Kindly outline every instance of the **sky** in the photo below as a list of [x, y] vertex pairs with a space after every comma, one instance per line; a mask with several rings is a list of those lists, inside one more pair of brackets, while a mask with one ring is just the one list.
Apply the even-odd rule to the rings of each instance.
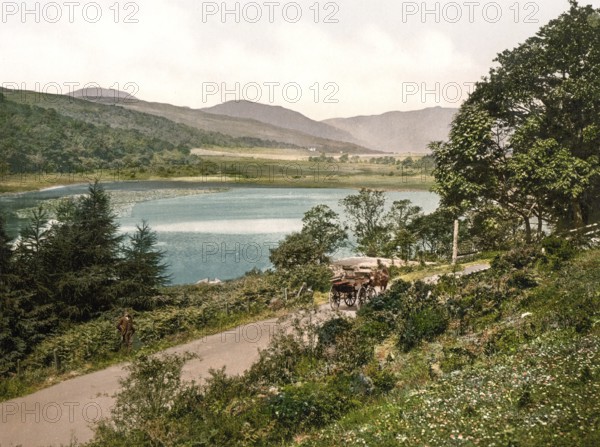
[[[16, 1], [0, 2], [0, 83], [3, 87], [65, 94], [82, 87], [99, 86], [119, 89], [144, 100], [198, 108], [209, 107], [230, 100], [247, 100], [291, 108], [316, 120], [422, 109], [426, 107], [459, 107], [478, 80], [487, 74], [497, 53], [514, 47], [536, 33], [539, 28], [568, 9], [568, 0], [426, 1], [380, 0], [370, 3], [363, 0], [315, 1], [200, 1], [196, 0], [96, 1], [67, 1], [54, 2]], [[579, 4], [590, 4], [600, 8], [600, 0], [581, 0]]]

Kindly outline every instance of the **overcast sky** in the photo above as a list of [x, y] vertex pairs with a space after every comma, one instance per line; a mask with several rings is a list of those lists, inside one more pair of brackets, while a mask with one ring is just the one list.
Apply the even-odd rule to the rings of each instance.
[[[475, 82], [487, 73], [497, 52], [517, 45], [568, 8], [568, 0], [425, 1], [380, 0], [371, 5], [365, 0], [321, 1], [202, 2], [197, 0], [176, 0], [67, 2], [1, 2], [0, 27], [0, 80], [7, 88], [16, 84], [30, 90], [68, 93], [74, 84], [96, 83], [106, 88], [117, 87], [145, 100], [199, 108], [211, 106], [227, 100], [244, 99], [288, 107], [315, 119], [377, 114], [395, 110], [407, 111], [434, 106], [459, 106]], [[600, 0], [581, 0], [581, 4], [600, 6]]]

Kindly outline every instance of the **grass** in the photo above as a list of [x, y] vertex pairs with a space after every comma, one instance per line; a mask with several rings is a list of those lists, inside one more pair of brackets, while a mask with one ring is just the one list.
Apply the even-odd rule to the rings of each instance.
[[[94, 445], [152, 445], [152, 439], [170, 439], [170, 445], [265, 445], [315, 447], [354, 446], [485, 447], [598, 446], [600, 435], [600, 250], [581, 253], [573, 260], [557, 265], [551, 257], [529, 249], [506, 254], [487, 272], [425, 287], [397, 282], [387, 294], [364, 306], [353, 319], [334, 319], [317, 328], [306, 317], [298, 319], [297, 333], [276, 340], [247, 375], [232, 377], [216, 376], [200, 389], [176, 389], [174, 402], [168, 401], [158, 415], [150, 415], [142, 405], [113, 429], [101, 431]], [[409, 350], [402, 343], [409, 328], [418, 329], [419, 315], [431, 314], [432, 310], [446, 313], [449, 324], [431, 336], [415, 338]], [[138, 380], [137, 387], [143, 390], [145, 377], [160, 377], [160, 367]], [[137, 416], [142, 424], [129, 424]], [[319, 334], [316, 346], [311, 334]]]
[[547, 334], [523, 346], [517, 355], [491, 359], [467, 370], [446, 376], [438, 381], [397, 390], [390, 396], [368, 407], [351, 413], [339, 423], [313, 435], [309, 441], [293, 444], [305, 446], [336, 446], [342, 444], [349, 446], [540, 446], [596, 446], [600, 440], [599, 418], [600, 412], [600, 370], [598, 333], [579, 338], [568, 332]]
[[411, 271], [400, 275], [396, 278], [411, 282], [438, 275], [443, 275], [460, 272], [464, 271], [467, 267], [484, 264], [491, 262], [492, 258], [482, 257], [474, 261], [460, 262], [456, 265], [447, 264], [441, 265], [429, 265], [408, 267]]
[[[434, 183], [432, 175], [424, 176], [409, 172], [405, 173], [393, 166], [373, 163], [366, 161], [358, 163], [318, 163], [305, 160], [279, 160], [271, 158], [250, 158], [227, 152], [222, 155], [203, 156], [199, 166], [160, 166], [152, 168], [125, 168], [118, 170], [95, 170], [83, 173], [72, 173], [68, 174], [50, 173], [0, 175], [0, 193], [12, 193], [30, 191], [72, 184], [89, 183], [97, 179], [101, 181], [114, 182], [133, 180], [140, 181], [165, 179], [205, 183], [216, 183], [226, 187], [230, 185], [269, 186], [300, 188], [367, 188], [389, 190], [430, 190]], [[208, 168], [216, 173], [207, 173]]]

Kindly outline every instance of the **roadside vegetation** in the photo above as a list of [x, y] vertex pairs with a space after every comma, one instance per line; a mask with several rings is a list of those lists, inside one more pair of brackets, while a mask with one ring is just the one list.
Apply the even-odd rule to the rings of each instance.
[[[246, 375], [231, 377], [215, 370], [205, 385], [182, 384], [177, 380], [184, 359], [170, 358], [159, 360], [140, 357], [130, 368], [131, 373], [117, 399], [117, 413], [99, 426], [93, 445], [218, 445], [241, 446], [272, 445], [331, 446], [345, 445], [411, 446], [440, 445], [567, 445], [594, 446], [599, 440], [600, 405], [599, 317], [600, 251], [594, 250], [567, 259], [564, 252], [541, 255], [539, 247], [512, 251], [496, 259], [490, 271], [463, 278], [445, 277], [436, 285], [397, 281], [390, 290], [362, 308], [355, 320], [339, 316], [318, 327], [307, 317], [316, 310], [308, 308], [296, 318], [295, 331], [277, 338]], [[156, 382], [155, 377], [171, 378]]]

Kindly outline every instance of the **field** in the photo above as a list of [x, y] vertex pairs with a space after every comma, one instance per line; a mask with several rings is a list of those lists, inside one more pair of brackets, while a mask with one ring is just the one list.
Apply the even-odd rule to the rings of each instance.
[[[38, 190], [64, 185], [93, 182], [97, 179], [103, 182], [127, 181], [162, 180], [168, 179], [179, 181], [210, 183], [225, 187], [232, 184], [309, 188], [367, 188], [387, 190], [429, 190], [434, 182], [430, 168], [425, 169], [414, 167], [409, 170], [398, 164], [374, 163], [379, 158], [370, 155], [356, 156], [345, 162], [340, 162], [340, 157], [325, 157], [305, 151], [282, 149], [232, 149], [197, 149], [192, 152], [196, 155], [190, 164], [167, 164], [148, 167], [126, 167], [117, 169], [95, 170], [84, 172], [60, 173], [46, 172], [22, 174], [0, 174], [0, 193], [9, 193]], [[398, 161], [407, 157], [394, 156]], [[420, 157], [412, 157], [417, 163]]]

